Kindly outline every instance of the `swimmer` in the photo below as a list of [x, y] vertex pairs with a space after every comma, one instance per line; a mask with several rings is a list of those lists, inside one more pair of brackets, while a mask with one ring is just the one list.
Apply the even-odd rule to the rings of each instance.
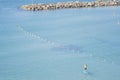
[[87, 64], [84, 64], [84, 70], [87, 70]]
[[84, 66], [84, 74], [88, 74], [87, 68], [87, 64], [84, 64], [83, 68]]

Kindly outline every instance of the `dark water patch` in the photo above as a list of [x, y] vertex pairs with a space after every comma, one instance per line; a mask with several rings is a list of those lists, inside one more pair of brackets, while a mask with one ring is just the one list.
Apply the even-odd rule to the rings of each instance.
[[83, 51], [81, 47], [79, 46], [74, 45], [70, 44], [69, 45], [65, 45], [57, 46], [52, 48], [53, 51], [66, 52], [71, 52], [78, 53], [82, 53]]

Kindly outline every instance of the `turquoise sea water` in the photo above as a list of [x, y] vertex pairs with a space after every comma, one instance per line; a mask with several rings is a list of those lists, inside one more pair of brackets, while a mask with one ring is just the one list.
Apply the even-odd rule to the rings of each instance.
[[[0, 80], [120, 80], [120, 23], [120, 7], [109, 7], [93, 8], [71, 9], [65, 9], [49, 11], [35, 11], [37, 12], [24, 11], [20, 9], [20, 5], [30, 3], [33, 1], [21, 0], [0, 0]], [[55, 2], [60, 2], [60, 0], [54, 0], [36, 1], [40, 3]], [[88, 74], [84, 73], [83, 64], [88, 64]], [[66, 0], [61, 0], [62, 1], [68, 1]]]

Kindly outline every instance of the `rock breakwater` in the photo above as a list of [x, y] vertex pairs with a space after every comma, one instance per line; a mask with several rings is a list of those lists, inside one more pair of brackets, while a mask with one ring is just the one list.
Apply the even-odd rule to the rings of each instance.
[[74, 3], [73, 1], [69, 2], [61, 2], [55, 3], [41, 4], [33, 4], [23, 5], [20, 7], [24, 10], [34, 11], [45, 10], [53, 10], [57, 9], [70, 8], [80, 8], [91, 7], [95, 7], [110, 6], [119, 6], [120, 5], [120, 1], [113, 0], [111, 1], [99, 1], [85, 2], [75, 1]]

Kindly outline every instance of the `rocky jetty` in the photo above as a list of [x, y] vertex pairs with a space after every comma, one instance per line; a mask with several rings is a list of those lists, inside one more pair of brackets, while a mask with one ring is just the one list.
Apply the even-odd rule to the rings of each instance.
[[78, 8], [91, 7], [95, 7], [110, 6], [119, 6], [120, 5], [120, 1], [116, 0], [118, 1], [114, 0], [110, 1], [100, 1], [102, 0], [98, 1], [86, 2], [81, 2], [77, 1], [73, 2], [74, 1], [68, 2], [61, 2], [55, 3], [41, 4], [33, 4], [23, 5], [20, 7], [24, 10], [34, 11], [45, 10], [53, 10], [57, 9], [70, 8]]

